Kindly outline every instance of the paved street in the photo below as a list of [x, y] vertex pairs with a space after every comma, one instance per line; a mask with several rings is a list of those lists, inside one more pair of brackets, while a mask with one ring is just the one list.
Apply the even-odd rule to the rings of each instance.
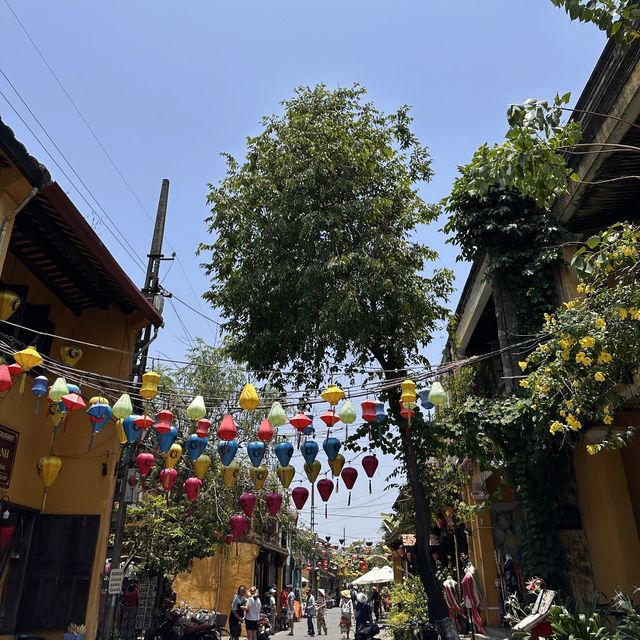
[[[340, 632], [338, 624], [339, 623], [340, 611], [339, 607], [334, 607], [326, 611], [327, 630], [328, 630], [327, 640], [340, 640]], [[294, 632], [294, 636], [300, 638], [307, 637], [307, 621], [305, 617], [301, 621], [295, 624]], [[288, 631], [280, 631], [273, 636], [279, 639], [277, 640], [284, 640], [287, 636]], [[316, 637], [317, 635], [317, 623], [313, 626], [316, 628]], [[353, 633], [349, 635], [353, 639]], [[325, 638], [324, 633], [321, 637]]]

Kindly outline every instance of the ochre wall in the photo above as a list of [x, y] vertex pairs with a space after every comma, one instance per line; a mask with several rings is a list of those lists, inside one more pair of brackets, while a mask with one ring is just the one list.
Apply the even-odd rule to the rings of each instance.
[[233, 543], [215, 556], [199, 560], [194, 560], [191, 571], [179, 574], [172, 583], [177, 595], [177, 602], [183, 601], [193, 607], [211, 610], [216, 610], [228, 616], [233, 598], [239, 586], [243, 585], [249, 588], [253, 585], [255, 564], [259, 551], [258, 545], [245, 542]]

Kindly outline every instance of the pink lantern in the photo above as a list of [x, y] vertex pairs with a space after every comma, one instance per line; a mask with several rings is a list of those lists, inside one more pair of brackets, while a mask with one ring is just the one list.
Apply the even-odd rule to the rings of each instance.
[[291, 418], [290, 422], [298, 432], [302, 433], [306, 428], [312, 424], [312, 419], [308, 416], [300, 412]]
[[369, 423], [376, 422], [377, 416], [377, 409], [375, 401], [366, 400], [361, 403], [362, 419]]
[[309, 496], [308, 490], [305, 487], [299, 486], [292, 490], [291, 496], [297, 509], [300, 510], [303, 508]]
[[325, 503], [325, 519], [327, 516], [327, 503], [333, 491], [334, 487], [332, 480], [325, 478], [318, 481], [317, 485], [318, 491], [322, 499]]
[[268, 419], [264, 419], [261, 423], [258, 430], [257, 435], [259, 439], [263, 442], [267, 442], [271, 440], [274, 434], [274, 431], [272, 426]]
[[173, 413], [168, 410], [160, 410], [156, 415], [156, 419], [154, 427], [155, 432], [159, 435], [167, 434], [170, 431], [173, 418]]
[[5, 392], [12, 388], [12, 379], [8, 365], [0, 365], [0, 392]]
[[178, 471], [174, 468], [165, 468], [160, 472], [159, 477], [160, 482], [163, 488], [167, 493], [171, 491], [178, 477]]
[[362, 465], [369, 480], [369, 493], [371, 493], [371, 479], [375, 473], [379, 463], [378, 459], [375, 454], [371, 454], [366, 456], [362, 460]]
[[243, 536], [247, 532], [250, 525], [249, 519], [246, 516], [237, 514], [230, 517], [230, 525], [232, 530], [233, 538], [237, 540]]
[[71, 393], [66, 395], [62, 396], [61, 400], [65, 406], [67, 411], [72, 411], [86, 408], [86, 404], [84, 400], [80, 394], [76, 393]]
[[188, 477], [183, 486], [188, 499], [191, 502], [195, 501], [199, 494], [200, 489], [202, 485], [202, 481], [196, 477]]
[[233, 440], [237, 434], [237, 428], [233, 416], [228, 414], [224, 416], [224, 417], [218, 429], [218, 437], [220, 440], [229, 441]]
[[325, 411], [320, 417], [320, 418], [327, 426], [329, 428], [333, 427], [336, 423], [340, 421], [339, 417], [334, 410]]
[[146, 477], [153, 467], [155, 462], [155, 458], [153, 454], [148, 452], [144, 452], [137, 455], [135, 463], [137, 468], [139, 472], [142, 477]]
[[13, 363], [9, 365], [8, 366], [8, 367], [11, 378], [13, 378], [21, 375], [24, 371], [21, 365], [17, 363]]
[[210, 428], [211, 424], [210, 420], [206, 418], [203, 418], [197, 421], [196, 435], [201, 438], [208, 438]]
[[358, 475], [358, 471], [353, 467], [349, 466], [342, 469], [341, 476], [346, 487], [349, 491], [348, 506], [350, 505], [351, 499], [351, 491], [357, 479]]
[[247, 517], [251, 517], [256, 505], [257, 501], [257, 495], [252, 492], [246, 492], [240, 495], [239, 502], [241, 507], [243, 511]]
[[268, 510], [271, 516], [276, 516], [281, 507], [283, 502], [283, 498], [281, 493], [276, 492], [270, 492], [265, 495], [264, 499]]

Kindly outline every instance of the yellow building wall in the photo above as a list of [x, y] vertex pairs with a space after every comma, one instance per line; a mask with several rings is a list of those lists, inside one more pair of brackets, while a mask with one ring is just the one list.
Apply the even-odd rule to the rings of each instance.
[[[101, 519], [85, 622], [88, 628], [87, 638], [95, 637], [98, 622], [100, 593], [115, 480], [114, 470], [119, 456], [120, 447], [113, 422], [109, 423], [95, 439], [91, 451], [87, 451], [91, 430], [89, 420], [83, 410], [71, 414], [53, 441], [53, 452], [64, 460], [62, 469], [56, 481], [48, 490], [44, 514], [99, 515]], [[9, 253], [2, 271], [2, 278], [9, 288], [13, 285], [28, 285], [28, 303], [33, 304], [51, 304], [50, 320], [54, 323], [56, 334], [112, 347], [128, 352], [122, 353], [82, 346], [83, 355], [77, 366], [82, 369], [118, 378], [127, 378], [131, 370], [131, 357], [137, 332], [142, 323], [139, 318], [128, 317], [112, 306], [105, 311], [92, 309], [77, 317], [17, 260]], [[48, 417], [46, 399], [41, 400], [39, 414], [35, 415], [35, 399], [31, 392], [33, 377], [28, 377], [24, 394], [20, 394], [17, 383], [0, 401], [0, 425], [16, 430], [20, 435], [9, 488], [0, 490], [8, 495], [12, 503], [42, 510], [44, 491], [36, 466], [39, 459], [49, 453], [52, 442], [52, 426]], [[59, 360], [60, 347], [69, 343], [55, 337], [49, 355]], [[81, 387], [85, 396], [97, 395], [102, 390], [83, 383]], [[62, 633], [33, 630], [36, 635], [51, 638], [62, 638]], [[106, 475], [102, 473], [104, 462], [107, 466]]]
[[216, 610], [228, 616], [230, 612], [231, 604], [239, 586], [243, 585], [249, 588], [253, 585], [254, 578], [255, 562], [259, 552], [259, 546], [253, 543], [240, 542], [231, 545], [212, 557], [194, 560], [191, 571], [179, 574], [173, 581], [173, 587], [176, 592], [178, 602], [182, 601], [193, 607], [211, 610]]

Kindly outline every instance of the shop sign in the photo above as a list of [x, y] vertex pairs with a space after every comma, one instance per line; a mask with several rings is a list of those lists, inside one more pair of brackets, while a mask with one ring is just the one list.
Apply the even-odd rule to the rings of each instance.
[[19, 434], [12, 430], [4, 427], [0, 427], [0, 488], [9, 488], [15, 458], [18, 444]]
[[124, 579], [124, 569], [120, 568], [112, 568], [109, 576], [108, 593], [110, 595], [117, 595], [121, 593], [123, 585]]

